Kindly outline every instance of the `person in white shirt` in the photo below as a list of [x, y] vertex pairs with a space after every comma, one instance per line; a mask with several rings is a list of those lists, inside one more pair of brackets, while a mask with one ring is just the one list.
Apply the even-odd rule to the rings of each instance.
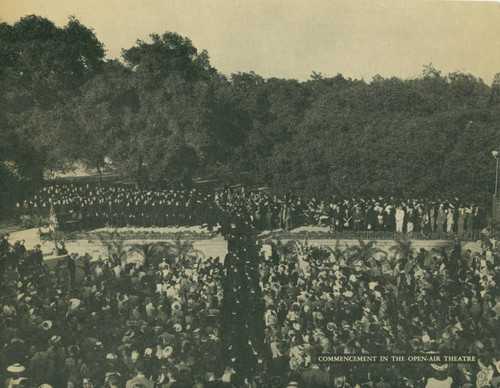
[[439, 365], [435, 364], [431, 364], [431, 366], [434, 370], [434, 376], [429, 378], [428, 378], [425, 388], [451, 388], [453, 381], [452, 377], [449, 376], [447, 372], [447, 365], [445, 364]]
[[447, 233], [450, 234], [453, 232], [454, 220], [453, 208], [452, 210], [451, 208], [447, 210], [446, 222], [447, 222], [446, 226], [447, 230]]
[[450, 377], [448, 377], [444, 380], [439, 380], [435, 378], [432, 377], [427, 380], [426, 388], [451, 388], [452, 382], [453, 384], [453, 379]]
[[395, 216], [396, 220], [396, 232], [402, 233], [403, 232], [403, 228], [404, 222], [405, 212], [402, 207], [403, 206], [399, 205], [396, 210]]

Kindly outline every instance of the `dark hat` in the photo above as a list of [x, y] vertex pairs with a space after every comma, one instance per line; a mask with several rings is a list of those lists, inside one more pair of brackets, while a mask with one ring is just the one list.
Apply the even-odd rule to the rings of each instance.
[[68, 348], [68, 352], [71, 356], [75, 356], [79, 354], [80, 349], [78, 345], [70, 345]]

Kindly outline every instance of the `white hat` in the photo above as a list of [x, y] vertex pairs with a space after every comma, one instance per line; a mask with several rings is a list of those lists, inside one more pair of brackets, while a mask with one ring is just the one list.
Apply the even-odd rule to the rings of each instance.
[[50, 338], [50, 342], [54, 344], [59, 342], [61, 339], [61, 337], [57, 335], [55, 335]]
[[435, 370], [439, 372], [444, 371], [448, 368], [448, 364], [440, 364], [442, 365], [435, 364], [431, 364], [431, 367]]
[[25, 371], [25, 367], [18, 363], [15, 363], [7, 368], [7, 371], [11, 373], [21, 373]]
[[163, 349], [163, 356], [164, 358], [168, 358], [173, 352], [173, 350], [172, 346], [169, 345], [167, 346]]

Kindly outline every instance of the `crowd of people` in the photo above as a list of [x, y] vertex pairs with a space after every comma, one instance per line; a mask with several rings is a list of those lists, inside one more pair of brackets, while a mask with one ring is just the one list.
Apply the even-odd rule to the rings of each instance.
[[[386, 256], [366, 256], [357, 251], [333, 251], [298, 243], [290, 254], [280, 256], [275, 248], [269, 257], [260, 252], [249, 219], [233, 222], [226, 235], [229, 252], [224, 260], [186, 256], [136, 262], [121, 262], [68, 255], [55, 266], [48, 267], [39, 248], [27, 251], [21, 242], [10, 245], [7, 235], [0, 243], [1, 267], [0, 358], [1, 376], [9, 387], [190, 387], [378, 387], [500, 387], [500, 278], [498, 249], [496, 239], [485, 239], [483, 254], [463, 251], [458, 241], [450, 253], [442, 249], [402, 254], [389, 260]], [[460, 364], [348, 364], [320, 363], [318, 356], [333, 354], [423, 354], [476, 355], [477, 362]]]
[[[462, 251], [458, 241], [450, 254], [441, 249], [429, 252], [422, 248], [418, 255], [403, 255], [397, 260], [366, 258], [362, 254], [351, 256], [337, 251], [337, 257], [329, 252], [306, 245], [299, 246], [293, 260], [285, 260], [277, 254], [260, 264], [260, 282], [265, 303], [266, 343], [272, 355], [269, 368], [276, 370], [284, 368], [296, 372], [297, 383], [312, 387], [500, 387], [500, 264], [495, 245], [496, 240], [485, 242], [483, 254]], [[352, 363], [336, 364], [322, 364], [317, 356], [336, 354], [425, 354], [474, 355], [479, 359], [476, 363], [448, 365], [442, 363], [410, 364], [367, 364], [355, 367]]]
[[211, 230], [223, 221], [227, 208], [240, 208], [249, 214], [254, 227], [260, 230], [287, 229], [304, 226], [328, 226], [332, 232], [352, 231], [356, 232], [369, 231], [406, 233], [411, 236], [438, 236], [442, 238], [457, 236], [463, 239], [478, 239], [480, 231], [486, 226], [486, 214], [482, 208], [473, 203], [465, 203], [456, 198], [452, 200], [402, 199], [394, 197], [360, 198], [341, 198], [335, 195], [327, 199], [307, 198], [291, 195], [275, 195], [265, 190], [250, 190], [226, 187], [212, 191], [190, 190], [183, 189], [155, 191], [139, 190], [124, 186], [97, 187], [93, 186], [68, 184], [47, 186], [34, 196], [16, 205], [17, 216], [47, 216], [52, 212], [67, 215], [67, 219], [78, 223], [81, 228], [109, 226], [118, 227], [130, 226], [139, 227], [155, 227], [205, 225]]
[[[183, 260], [177, 257], [149, 263], [114, 263], [108, 260], [92, 261], [89, 256], [80, 258], [70, 254], [51, 269], [44, 263], [39, 248], [27, 252], [22, 244], [11, 245], [5, 237], [0, 246], [1, 267], [0, 356], [1, 375], [6, 387], [100, 387], [192, 387], [210, 386], [211, 381], [218, 379], [228, 380], [226, 366], [222, 362], [220, 347], [219, 318], [222, 295], [222, 262], [217, 258]], [[93, 264], [83, 272], [77, 267], [84, 262]]]
[[[457, 202], [406, 201], [390, 198], [319, 201], [226, 187], [209, 194], [192, 189], [144, 192], [123, 187], [93, 188], [89, 186], [62, 185], [49, 187], [18, 206], [20, 215], [53, 216], [58, 213], [70, 214], [87, 228], [105, 224], [150, 226], [210, 224], [211, 229], [217, 225], [228, 242], [228, 253], [223, 260], [192, 255], [169, 255], [130, 260], [126, 255], [94, 258], [61, 252], [64, 257], [47, 266], [39, 246], [27, 251], [23, 242], [10, 243], [8, 234], [0, 242], [0, 376], [7, 387], [115, 387], [190, 387], [373, 387], [500, 387], [500, 249], [495, 238], [483, 235], [483, 254], [463, 251], [458, 236], [478, 238], [485, 222], [482, 210], [473, 204], [466, 206]], [[356, 249], [328, 249], [295, 242], [293, 249], [281, 250], [275, 245], [267, 257], [256, 237], [261, 229], [291, 228], [301, 225], [326, 225], [332, 230], [369, 230], [405, 233], [441, 233], [456, 237], [453, 249], [413, 252], [407, 241], [402, 239], [392, 255], [361, 245]], [[377, 355], [420, 354], [471, 355], [478, 358], [472, 363], [377, 364], [321, 363], [321, 355], [373, 354]]]

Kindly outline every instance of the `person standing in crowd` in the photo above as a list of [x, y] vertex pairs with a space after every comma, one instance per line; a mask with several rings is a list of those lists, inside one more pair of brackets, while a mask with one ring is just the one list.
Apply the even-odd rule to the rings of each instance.
[[352, 217], [353, 222], [354, 226], [354, 230], [355, 232], [359, 232], [362, 230], [361, 226], [363, 222], [363, 214], [358, 204], [355, 204], [353, 208]]
[[335, 203], [330, 203], [328, 210], [329, 223], [330, 227], [330, 232], [335, 232], [338, 228], [340, 222], [338, 205], [334, 204]]
[[467, 238], [471, 239], [473, 238], [474, 224], [473, 220], [474, 216], [474, 211], [473, 206], [468, 206], [466, 209], [466, 219], [465, 224], [466, 234]]
[[457, 229], [457, 233], [459, 238], [464, 238], [465, 236], [466, 213], [466, 211], [464, 207], [460, 207], [458, 212]]
[[421, 233], [424, 237], [428, 237], [432, 232], [430, 223], [430, 219], [428, 213], [423, 213], [423, 215], [421, 221]]
[[478, 207], [474, 207], [473, 222], [472, 220], [473, 226], [473, 240], [475, 241], [479, 240], [482, 229], [484, 228], [486, 223], [484, 215], [482, 209]]
[[374, 230], [376, 229], [377, 221], [377, 215], [372, 204], [370, 202], [367, 206], [366, 210], [365, 221], [366, 221], [365, 230], [370, 231]]
[[403, 209], [402, 205], [398, 205], [395, 215], [396, 221], [396, 232], [401, 233], [403, 232], [404, 221], [405, 217], [405, 212]]
[[414, 225], [416, 216], [415, 211], [413, 207], [409, 207], [407, 210], [406, 215], [406, 233], [410, 236], [412, 236], [414, 229]]
[[154, 388], [154, 383], [150, 380], [146, 378], [144, 372], [143, 372], [141, 367], [136, 367], [137, 373], [135, 377], [131, 379], [126, 382], [126, 387], [124, 388]]
[[280, 215], [280, 228], [285, 230], [289, 230], [290, 214], [290, 210], [288, 205], [285, 201], [281, 206]]
[[79, 255], [73, 254], [70, 255], [66, 250], [66, 258], [65, 258], [69, 275], [70, 285], [72, 291], [75, 287], [76, 273], [76, 267], [75, 258]]
[[436, 230], [436, 210], [435, 205], [432, 201], [430, 204], [429, 213], [429, 219], [430, 227], [433, 234]]
[[25, 371], [25, 367], [18, 363], [12, 365], [7, 368], [7, 371], [9, 375], [5, 382], [5, 386], [6, 388], [10, 388], [19, 387], [23, 381], [27, 380], [26, 378], [22, 376]]
[[384, 215], [384, 229], [387, 231], [395, 231], [396, 224], [395, 217], [395, 212], [394, 208], [391, 203], [385, 206]]
[[446, 215], [444, 207], [445, 206], [441, 203], [437, 212], [436, 221], [436, 232], [441, 235], [444, 231], [444, 227], [446, 220]]
[[7, 253], [10, 248], [11, 248], [11, 244], [9, 242], [10, 235], [11, 234], [7, 233], [3, 235], [0, 241], [0, 253], [4, 253], [3, 254]]
[[447, 209], [446, 214], [446, 227], [447, 233], [449, 236], [453, 235], [454, 229], [454, 211], [453, 207], [451, 207]]
[[346, 230], [352, 229], [351, 228], [352, 216], [350, 210], [348, 206], [344, 206], [342, 217], [342, 228]]
[[271, 231], [272, 230], [274, 229], [273, 220], [274, 219], [273, 214], [273, 207], [271, 203], [272, 202], [268, 200], [266, 206], [266, 222], [267, 230]]

